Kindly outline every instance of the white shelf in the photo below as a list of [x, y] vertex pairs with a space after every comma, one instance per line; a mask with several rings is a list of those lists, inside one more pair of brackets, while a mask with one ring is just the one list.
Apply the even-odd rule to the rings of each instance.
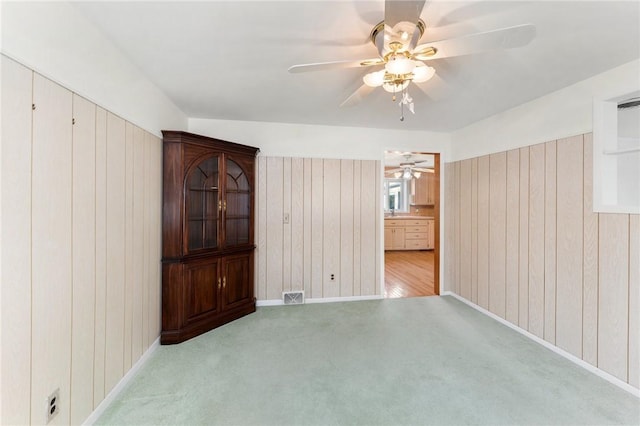
[[617, 150], [605, 150], [604, 149], [603, 154], [608, 155], [616, 155], [640, 152], [640, 147], [635, 147], [637, 148], [632, 148]]

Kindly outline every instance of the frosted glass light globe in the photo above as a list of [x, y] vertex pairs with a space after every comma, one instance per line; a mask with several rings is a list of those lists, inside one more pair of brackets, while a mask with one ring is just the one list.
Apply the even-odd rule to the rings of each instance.
[[404, 55], [395, 55], [391, 56], [385, 66], [386, 70], [391, 74], [402, 75], [411, 73], [414, 69], [416, 65], [414, 61], [405, 57]]
[[417, 65], [413, 71], [414, 76], [413, 78], [413, 82], [418, 83], [426, 82], [432, 78], [435, 74], [435, 69], [424, 64], [418, 61]]
[[374, 72], [367, 74], [363, 77], [363, 81], [367, 86], [372, 87], [378, 87], [382, 85], [384, 81], [385, 70], [380, 70], [382, 71]]

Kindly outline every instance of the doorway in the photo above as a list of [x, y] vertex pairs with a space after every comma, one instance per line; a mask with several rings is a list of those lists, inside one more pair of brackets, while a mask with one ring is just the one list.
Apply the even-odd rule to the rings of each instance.
[[395, 298], [440, 295], [439, 274], [439, 266], [440, 250], [439, 246], [440, 210], [440, 153], [413, 152], [385, 151], [383, 187], [384, 205], [384, 252], [385, 278], [383, 294], [385, 298]]

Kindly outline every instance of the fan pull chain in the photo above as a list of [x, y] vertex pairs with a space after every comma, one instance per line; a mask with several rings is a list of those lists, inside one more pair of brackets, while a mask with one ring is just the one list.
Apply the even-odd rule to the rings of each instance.
[[[402, 102], [401, 103], [401, 115], [400, 120], [401, 122], [404, 121], [404, 102]], [[403, 88], [402, 91], [403, 97], [403, 101], [404, 101], [404, 93], [406, 89], [407, 88]]]

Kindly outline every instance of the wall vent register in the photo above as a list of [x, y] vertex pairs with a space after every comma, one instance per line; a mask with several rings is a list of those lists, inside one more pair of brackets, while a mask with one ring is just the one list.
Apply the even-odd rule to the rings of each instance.
[[291, 291], [289, 292], [283, 292], [283, 302], [285, 305], [300, 304], [304, 304], [304, 291]]

